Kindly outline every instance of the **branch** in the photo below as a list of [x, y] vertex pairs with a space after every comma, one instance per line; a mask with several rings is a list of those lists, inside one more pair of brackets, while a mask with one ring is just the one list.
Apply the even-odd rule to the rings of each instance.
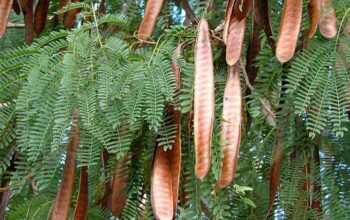
[[16, 23], [8, 22], [6, 27], [9, 28], [24, 28], [25, 26], [25, 24], [20, 24]]
[[[273, 124], [275, 124], [275, 115], [273, 111], [271, 109], [270, 104], [265, 101], [264, 99], [260, 98], [259, 99], [267, 113], [272, 117], [273, 121], [270, 122]], [[239, 59], [240, 65], [243, 72], [243, 75], [247, 86], [252, 92], [254, 91], [254, 87], [252, 86], [250, 82], [246, 71], [243, 64], [242, 59]]]
[[188, 19], [189, 20], [192, 22], [194, 22], [196, 20], [196, 16], [189, 4], [188, 0], [181, 0], [182, 5], [184, 10], [186, 14], [186, 16]]

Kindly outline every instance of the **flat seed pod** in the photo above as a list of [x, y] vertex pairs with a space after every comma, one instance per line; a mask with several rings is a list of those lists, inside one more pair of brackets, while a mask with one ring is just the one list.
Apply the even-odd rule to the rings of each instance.
[[308, 7], [309, 11], [310, 26], [307, 34], [308, 38], [312, 38], [316, 32], [318, 24], [320, 18], [321, 10], [321, 0], [310, 0]]
[[88, 210], [88, 203], [89, 199], [88, 196], [88, 175], [87, 168], [88, 167], [84, 166], [82, 167], [81, 168], [80, 176], [79, 189], [78, 194], [76, 207], [74, 212], [74, 216], [73, 219], [76, 220], [84, 220], [87, 218]]
[[138, 38], [143, 41], [147, 40], [151, 35], [153, 31], [154, 27], [156, 23], [157, 18], [161, 10], [163, 4], [163, 0], [148, 0], [146, 5], [145, 14], [143, 19], [140, 25], [138, 32]]
[[254, 85], [255, 80], [257, 76], [258, 71], [257, 67], [253, 64], [256, 58], [259, 54], [261, 46], [261, 41], [259, 37], [260, 32], [261, 28], [253, 18], [251, 27], [249, 43], [248, 45], [246, 57], [246, 70], [250, 84]]
[[269, 214], [272, 210], [272, 209], [275, 199], [276, 193], [277, 193], [280, 176], [281, 166], [282, 168], [282, 163], [281, 134], [281, 129], [277, 129], [276, 132], [274, 146], [273, 144], [274, 152], [274, 156], [272, 164], [270, 170], [270, 186], [269, 205]]
[[33, 23], [34, 13], [33, 9], [34, 5], [34, 0], [20, 0], [20, 6], [21, 6], [24, 17], [25, 29], [25, 42], [29, 45], [32, 43], [34, 35], [34, 21]]
[[5, 32], [7, 25], [8, 18], [11, 10], [12, 4], [12, 0], [1, 0], [0, 3], [0, 38], [2, 37], [4, 32]]
[[223, 32], [223, 40], [226, 45], [227, 42], [228, 29], [230, 24], [230, 23], [234, 6], [236, 0], [228, 0], [227, 3], [225, 15], [225, 18]]
[[125, 206], [127, 197], [126, 193], [128, 172], [128, 166], [129, 156], [127, 155], [120, 159], [120, 160], [116, 168], [113, 179], [112, 186], [111, 204], [110, 205], [112, 214], [117, 217], [121, 214]]
[[[63, 18], [63, 23], [64, 27], [68, 28], [66, 29], [71, 29], [75, 27], [76, 19], [77, 14], [82, 10], [79, 8], [78, 9], [74, 9], [66, 12]], [[73, 0], [70, 2], [81, 2], [81, 0]]]
[[50, 4], [50, 0], [39, 0], [39, 1], [36, 8], [34, 18], [34, 30], [37, 35], [41, 34], [45, 27], [47, 22], [47, 18], [49, 6]]
[[19, 14], [20, 16], [21, 10], [19, 4], [17, 0], [13, 0], [12, 8], [18, 16]]
[[172, 220], [174, 213], [174, 204], [172, 180], [171, 166], [169, 158], [168, 152], [164, 151], [163, 146], [156, 146], [155, 153], [153, 163], [151, 179], [151, 201], [154, 215], [157, 220]]
[[237, 0], [236, 2], [235, 0], [234, 11], [233, 16], [237, 18], [239, 21], [245, 19], [247, 16], [252, 6], [253, 2], [253, 0]]
[[238, 21], [235, 17], [231, 19], [231, 22], [229, 28], [227, 41], [226, 54], [226, 61], [228, 65], [234, 65], [239, 59], [241, 55], [242, 50], [244, 41], [244, 37], [246, 24], [246, 19], [239, 21]]
[[319, 27], [321, 35], [327, 38], [332, 38], [336, 36], [337, 32], [337, 28], [336, 24], [337, 20], [336, 16], [335, 11], [332, 5], [332, 1], [330, 0], [321, 0], [321, 15], [319, 21]]
[[255, 0], [254, 4], [256, 4], [257, 11], [255, 12], [260, 16], [257, 16], [261, 22], [268, 42], [270, 46], [275, 51], [276, 43], [273, 37], [273, 32], [271, 23], [270, 18], [270, 14], [268, 0]]
[[[67, 5], [70, 1], [71, 0], [59, 0], [58, 7], [58, 9], [60, 9]], [[58, 20], [61, 20], [63, 18], [64, 14], [58, 14], [56, 15]]]
[[208, 24], [205, 19], [201, 19], [198, 25], [198, 34], [195, 47], [195, 68], [194, 91], [194, 137], [196, 161], [195, 166], [195, 172], [197, 177], [202, 180], [208, 172], [210, 167], [210, 160], [214, 115], [214, 107], [215, 103], [214, 98], [214, 76], [212, 52]]
[[71, 134], [71, 139], [70, 143], [68, 147], [63, 175], [61, 185], [56, 197], [55, 203], [51, 211], [51, 215], [50, 220], [64, 220], [68, 219], [68, 215], [74, 186], [74, 182], [76, 169], [76, 155], [77, 149], [79, 145], [80, 140], [79, 125], [78, 126], [79, 111], [75, 110], [73, 113], [73, 122]]
[[222, 160], [223, 164], [222, 168], [222, 172], [218, 180], [218, 184], [220, 188], [224, 188], [228, 186], [232, 181], [234, 176], [239, 152], [241, 134], [242, 112], [242, 100], [240, 82], [240, 78], [239, 65], [238, 64], [229, 67], [229, 72], [228, 77], [225, 88], [224, 94], [223, 105], [223, 109], [222, 116], [223, 120], [221, 124], [221, 135], [220, 139], [225, 145], [223, 151], [224, 157]]
[[299, 35], [300, 28], [302, 16], [302, 12], [303, 2], [302, 0], [286, 0], [285, 3], [282, 16], [276, 49], [276, 56], [278, 60], [282, 63], [288, 62], [292, 58], [294, 54], [298, 39]]

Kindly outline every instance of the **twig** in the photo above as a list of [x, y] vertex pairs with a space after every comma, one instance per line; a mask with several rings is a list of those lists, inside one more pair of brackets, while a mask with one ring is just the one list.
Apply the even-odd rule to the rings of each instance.
[[184, 10], [186, 14], [186, 17], [192, 22], [194, 22], [196, 20], [196, 16], [189, 4], [188, 0], [181, 0], [182, 5]]
[[103, 44], [102, 43], [101, 37], [99, 31], [97, 20], [96, 14], [94, 8], [93, 2], [91, 0], [91, 7], [93, 14], [95, 24], [97, 33], [97, 35], [99, 42], [100, 46], [102, 47]]
[[8, 22], [6, 27], [9, 28], [24, 28], [25, 26], [25, 24], [21, 24], [17, 23]]
[[[239, 59], [240, 65], [243, 72], [243, 75], [247, 86], [252, 92], [254, 91], [254, 87], [252, 86], [250, 82], [246, 71], [244, 67], [242, 59]], [[260, 101], [267, 112], [271, 115], [275, 122], [275, 115], [268, 104], [261, 98], [259, 98]]]
[[0, 189], [0, 193], [6, 192], [10, 190], [10, 188], [8, 187], [3, 187], [1, 188]]

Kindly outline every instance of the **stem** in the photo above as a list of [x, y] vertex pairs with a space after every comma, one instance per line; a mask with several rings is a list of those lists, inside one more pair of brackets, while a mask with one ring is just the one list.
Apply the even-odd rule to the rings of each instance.
[[99, 33], [98, 24], [95, 11], [94, 8], [92, 0], [90, 3], [91, 3], [91, 8], [93, 13], [93, 17], [94, 19], [95, 25], [97, 32], [97, 36], [99, 41], [100, 47], [102, 47], [102, 43], [100, 34]]

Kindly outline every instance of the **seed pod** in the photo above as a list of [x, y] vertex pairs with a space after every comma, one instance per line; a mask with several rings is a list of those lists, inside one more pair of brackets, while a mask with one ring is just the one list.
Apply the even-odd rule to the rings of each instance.
[[88, 193], [88, 175], [87, 168], [88, 167], [84, 166], [82, 168], [81, 166], [80, 180], [79, 185], [79, 189], [76, 207], [74, 212], [74, 216], [73, 219], [76, 220], [84, 220], [87, 218], [88, 210], [88, 200], [89, 202]]
[[271, 23], [270, 18], [270, 12], [269, 7], [268, 0], [255, 0], [254, 4], [256, 4], [257, 9], [256, 13], [260, 16], [257, 16], [261, 22], [268, 42], [270, 46], [275, 51], [276, 43], [273, 37], [273, 32]]
[[50, 0], [39, 0], [35, 11], [34, 22], [34, 30], [37, 35], [41, 34], [45, 27], [47, 22], [47, 18], [49, 6], [50, 4]]
[[129, 156], [127, 155], [120, 159], [120, 160], [116, 168], [113, 179], [112, 186], [111, 204], [110, 205], [112, 214], [116, 217], [120, 216], [125, 206], [127, 197], [126, 196], [127, 181], [128, 173], [128, 166]]
[[234, 7], [234, 11], [233, 15], [240, 21], [246, 18], [252, 6], [253, 2], [253, 0], [237, 0], [235, 3]]
[[12, 4], [12, 0], [1, 0], [0, 3], [0, 38], [2, 37], [4, 32], [5, 32], [7, 25], [8, 18], [11, 10]]
[[213, 127], [214, 117], [214, 107], [215, 103], [214, 98], [214, 76], [212, 52], [208, 24], [205, 19], [201, 19], [198, 25], [198, 33], [195, 48], [195, 68], [194, 91], [194, 138], [196, 159], [195, 170], [196, 176], [201, 180], [205, 177], [209, 170], [210, 166], [211, 147]]
[[269, 213], [271, 213], [278, 187], [280, 177], [280, 173], [282, 165], [282, 161], [281, 136], [281, 129], [277, 129], [276, 132], [274, 146], [273, 144], [274, 150], [274, 155], [273, 162], [270, 169], [270, 186], [269, 205]]
[[105, 0], [102, 0], [99, 7], [98, 12], [101, 14], [105, 14], [106, 12], [106, 5]]
[[163, 4], [163, 0], [148, 0], [146, 5], [145, 14], [143, 19], [140, 25], [138, 32], [138, 38], [143, 41], [147, 40], [151, 35], [153, 31], [154, 27], [156, 23], [157, 18], [161, 10]]
[[286, 0], [285, 3], [282, 16], [276, 49], [276, 57], [280, 62], [284, 63], [288, 61], [293, 57], [297, 43], [299, 34], [302, 16], [302, 12], [303, 0]]
[[[71, 0], [59, 0], [58, 10], [59, 9], [60, 9], [67, 5], [70, 1]], [[65, 14], [57, 14], [56, 16], [58, 20], [61, 20], [64, 15]]]
[[336, 36], [337, 32], [337, 28], [336, 24], [337, 20], [336, 16], [335, 11], [332, 5], [332, 1], [330, 0], [321, 0], [321, 15], [319, 21], [319, 26], [320, 32], [324, 37], [328, 38], [332, 38]]
[[249, 43], [248, 45], [246, 57], [246, 70], [250, 84], [254, 85], [255, 80], [257, 76], [258, 70], [256, 66], [255, 67], [254, 62], [256, 58], [259, 54], [261, 45], [261, 41], [259, 37], [259, 35], [261, 28], [253, 18], [251, 27]]
[[68, 147], [63, 175], [61, 185], [58, 193], [56, 197], [55, 203], [52, 209], [50, 220], [64, 220], [68, 219], [68, 215], [74, 186], [74, 182], [76, 169], [76, 152], [79, 145], [80, 139], [79, 126], [78, 121], [79, 115], [79, 111], [75, 110], [73, 113], [73, 122], [71, 134], [71, 139], [70, 143]]
[[17, 0], [13, 0], [12, 8], [18, 16], [19, 14], [20, 16], [21, 10]]
[[229, 28], [227, 41], [226, 56], [226, 61], [228, 65], [233, 65], [239, 60], [242, 50], [244, 41], [244, 37], [246, 24], [246, 19], [245, 19], [238, 21], [235, 17], [231, 19], [231, 22]]
[[223, 40], [225, 44], [227, 43], [227, 39], [228, 31], [231, 19], [234, 6], [234, 5], [236, 1], [237, 0], [228, 0], [227, 3], [225, 15], [225, 18], [223, 32]]
[[223, 111], [222, 116], [223, 120], [221, 126], [221, 135], [220, 139], [225, 145], [223, 151], [224, 156], [222, 160], [223, 163], [222, 168], [222, 172], [218, 180], [218, 184], [220, 188], [224, 188], [228, 186], [232, 181], [234, 176], [239, 152], [241, 133], [241, 127], [242, 117], [241, 113], [242, 107], [242, 100], [240, 82], [240, 75], [239, 68], [238, 64], [229, 67], [229, 71], [228, 78], [226, 84], [224, 93], [223, 106]]
[[307, 34], [308, 38], [312, 38], [316, 32], [318, 24], [320, 18], [321, 10], [321, 0], [310, 0], [308, 7], [309, 11], [310, 26]]
[[[63, 18], [63, 24], [67, 29], [71, 29], [75, 27], [76, 19], [77, 14], [82, 10], [79, 8], [75, 9], [73, 9], [69, 11], [66, 12]], [[81, 2], [81, 0], [72, 0], [71, 2], [75, 3], [76, 2]]]

